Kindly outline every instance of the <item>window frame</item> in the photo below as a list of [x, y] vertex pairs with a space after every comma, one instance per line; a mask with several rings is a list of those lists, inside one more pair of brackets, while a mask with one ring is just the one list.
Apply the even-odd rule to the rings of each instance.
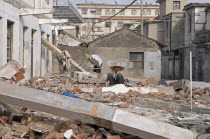
[[112, 15], [116, 14], [116, 10], [114, 8], [111, 12]]
[[[124, 23], [124, 21], [119, 21], [117, 23], [117, 27], [120, 28], [122, 28]], [[118, 23], [122, 22], [120, 23], [122, 23], [122, 25]]]
[[102, 9], [100, 8], [98, 8], [96, 12], [97, 15], [101, 15], [102, 13]]
[[[181, 6], [181, 2], [179, 1], [173, 1], [173, 10], [180, 10]], [[178, 5], [178, 9], [177, 7]]]
[[147, 15], [151, 15], [151, 10], [147, 10], [146, 13]]
[[145, 15], [145, 10], [142, 10], [142, 14]]
[[133, 15], [137, 15], [137, 10], [132, 10], [131, 13]]
[[110, 15], [110, 10], [108, 9], [105, 10], [105, 15]]
[[88, 10], [87, 8], [81, 8], [81, 13], [83, 14], [87, 14]]
[[155, 13], [155, 15], [159, 15], [159, 10], [156, 10]]
[[125, 15], [125, 10], [121, 12], [120, 11], [119, 15]]
[[[144, 52], [129, 52], [129, 62], [132, 62], [134, 66], [134, 63], [143, 63], [143, 64], [142, 68], [135, 68], [133, 65], [132, 69], [140, 69], [144, 70]], [[133, 54], [138, 54], [142, 56], [142, 60], [131, 60], [131, 55]]]

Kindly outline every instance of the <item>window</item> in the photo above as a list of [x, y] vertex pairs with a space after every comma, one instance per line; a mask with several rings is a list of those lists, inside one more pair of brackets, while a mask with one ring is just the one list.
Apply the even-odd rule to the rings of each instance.
[[100, 27], [95, 27], [94, 30], [96, 32], [102, 32], [102, 28]]
[[173, 9], [175, 10], [179, 10], [180, 8], [180, 1], [174, 1], [173, 4]]
[[151, 15], [151, 10], [147, 10], [147, 15]]
[[107, 9], [105, 12], [106, 15], [110, 15], [110, 10]]
[[102, 9], [97, 9], [97, 15], [101, 15], [102, 11]]
[[108, 21], [105, 23], [105, 27], [111, 27], [111, 23], [112, 22]]
[[82, 29], [82, 31], [86, 31], [86, 26], [83, 26]]
[[87, 14], [88, 9], [84, 8], [82, 9], [81, 10], [82, 14]]
[[112, 15], [113, 15], [117, 12], [115, 10], [112, 10]]
[[101, 32], [102, 30], [102, 28], [100, 27], [98, 27], [98, 32]]
[[90, 11], [93, 15], [94, 14], [97, 12], [97, 9], [90, 9]]
[[142, 52], [131, 52], [129, 53], [130, 57], [130, 63], [132, 63], [132, 68], [137, 69], [144, 69], [144, 53]]
[[137, 11], [136, 10], [132, 10], [132, 14], [131, 12], [132, 15], [137, 15]]
[[125, 15], [125, 11], [123, 11], [119, 14], [121, 15]]
[[144, 11], [143, 9], [142, 14], [145, 15], [145, 10]]
[[159, 15], [159, 11], [157, 9], [155, 12], [155, 15]]
[[10, 62], [12, 59], [13, 45], [13, 29], [14, 23], [10, 21], [8, 21], [7, 24], [7, 62]]
[[122, 28], [123, 27], [124, 21], [118, 21], [118, 28]]

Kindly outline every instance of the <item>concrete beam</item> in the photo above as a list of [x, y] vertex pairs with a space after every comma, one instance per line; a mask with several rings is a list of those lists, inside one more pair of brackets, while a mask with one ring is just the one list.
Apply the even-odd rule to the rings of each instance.
[[56, 24], [63, 23], [67, 23], [70, 21], [67, 19], [39, 19], [39, 24]]
[[74, 29], [76, 29], [76, 26], [72, 26], [68, 25], [70, 26], [53, 26], [53, 31], [54, 29], [61, 30]]
[[21, 8], [19, 11], [19, 15], [29, 15], [44, 14], [52, 14], [56, 11], [53, 9], [37, 9], [25, 8]]
[[151, 138], [160, 139], [164, 139], [168, 138], [177, 139], [196, 139], [196, 134], [189, 130], [174, 126], [170, 124], [151, 119], [131, 113], [116, 109], [103, 104], [97, 103], [93, 103], [85, 101], [80, 99], [76, 99], [44, 91], [20, 86], [12, 84], [8, 84], [0, 81], [0, 102], [6, 103], [22, 107], [27, 107], [36, 110], [45, 112], [59, 116], [64, 117], [71, 119], [78, 119], [85, 123], [89, 123], [115, 130], [117, 131], [126, 133], [146, 139], [153, 139]]

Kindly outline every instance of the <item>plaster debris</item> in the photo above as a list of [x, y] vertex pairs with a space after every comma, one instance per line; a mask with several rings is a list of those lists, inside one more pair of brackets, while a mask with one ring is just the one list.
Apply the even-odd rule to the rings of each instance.
[[20, 66], [17, 61], [13, 60], [12, 61], [1, 67], [0, 68], [0, 81], [3, 80], [3, 81], [12, 82], [16, 83], [25, 78], [24, 74], [25, 72], [26, 71], [22, 68]]
[[64, 137], [67, 139], [71, 139], [71, 138], [73, 134], [73, 130], [71, 129], [69, 130], [68, 130], [64, 133]]

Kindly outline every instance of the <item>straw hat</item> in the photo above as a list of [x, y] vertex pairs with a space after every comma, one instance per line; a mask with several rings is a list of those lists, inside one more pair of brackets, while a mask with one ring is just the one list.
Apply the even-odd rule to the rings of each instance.
[[88, 60], [89, 60], [91, 56], [89, 54], [85, 54], [85, 58]]
[[116, 62], [115, 65], [114, 65], [110, 67], [112, 71], [113, 70], [114, 70], [115, 67], [120, 68], [120, 70], [124, 70], [124, 66], [123, 68], [119, 62]]

